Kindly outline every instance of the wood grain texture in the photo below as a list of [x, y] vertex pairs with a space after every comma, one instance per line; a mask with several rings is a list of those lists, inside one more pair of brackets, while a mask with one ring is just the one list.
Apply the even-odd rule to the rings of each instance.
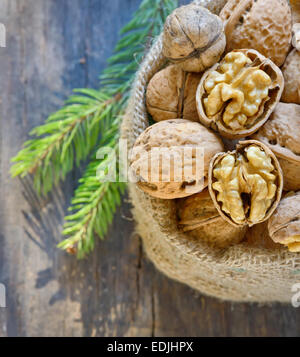
[[1, 162], [0, 181], [0, 282], [7, 286], [7, 308], [0, 308], [0, 336], [300, 336], [300, 313], [294, 307], [277, 304], [262, 307], [255, 304], [233, 304], [202, 296], [186, 286], [172, 281], [161, 275], [144, 256], [139, 238], [135, 234], [129, 205], [125, 198], [105, 241], [98, 243], [94, 253], [81, 262], [54, 247], [62, 239], [60, 234], [64, 215], [81, 172], [77, 170], [47, 198], [41, 199], [36, 196], [29, 180], [11, 180], [9, 176], [10, 158], [15, 155], [28, 135], [29, 130], [44, 120], [50, 113], [59, 108], [74, 87], [98, 87], [98, 76], [118, 39], [118, 31], [130, 18], [133, 12], [140, 5], [140, 0], [0, 0], [0, 22], [5, 24], [7, 31], [7, 48], [0, 48], [0, 111], [1, 125], [0, 138]]

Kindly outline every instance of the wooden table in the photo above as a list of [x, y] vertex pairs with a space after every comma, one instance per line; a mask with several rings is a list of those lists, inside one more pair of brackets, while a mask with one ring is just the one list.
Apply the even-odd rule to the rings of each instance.
[[129, 19], [141, 0], [0, 0], [0, 22], [6, 25], [7, 33], [7, 48], [0, 48], [1, 121], [0, 252], [0, 282], [7, 287], [7, 308], [0, 308], [0, 336], [296, 336], [300, 334], [300, 310], [278, 304], [263, 307], [255, 304], [240, 304], [226, 303], [200, 295], [188, 287], [170, 280], [159, 273], [144, 255], [139, 237], [135, 233], [129, 205], [125, 198], [106, 239], [98, 244], [93, 254], [83, 261], [78, 261], [55, 247], [60, 240], [64, 215], [82, 170], [76, 170], [47, 198], [41, 199], [36, 196], [28, 180], [9, 179], [10, 159], [19, 149], [33, 127], [43, 122], [47, 115], [59, 108], [74, 87], [97, 87], [99, 74], [104, 67], [118, 39], [118, 31]]

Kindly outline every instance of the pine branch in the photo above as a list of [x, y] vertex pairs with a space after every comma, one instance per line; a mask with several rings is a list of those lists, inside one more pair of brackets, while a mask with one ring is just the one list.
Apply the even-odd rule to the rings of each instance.
[[45, 124], [33, 129], [30, 133], [33, 138], [24, 143], [24, 148], [11, 160], [14, 164], [11, 168], [11, 175], [24, 177], [28, 174], [34, 174], [34, 185], [38, 193], [47, 194], [60, 180], [64, 180], [67, 173], [73, 169], [74, 163], [78, 166], [82, 160], [85, 160], [98, 141], [101, 126], [96, 124], [105, 118], [110, 106], [122, 96], [125, 107], [130, 86], [135, 72], [142, 58], [148, 41], [160, 33], [161, 27], [167, 14], [174, 8], [174, 1], [168, 0], [144, 0], [131, 21], [121, 31], [122, 37], [115, 49], [115, 53], [108, 61], [109, 65], [100, 78], [101, 90], [85, 89], [75, 90], [76, 95], [70, 97], [63, 108], [48, 118]]
[[173, 11], [178, 5], [178, 1], [174, 0], [144, 0], [134, 15], [132, 20], [128, 24], [124, 26], [120, 33], [122, 36], [115, 49], [115, 53], [108, 61], [109, 66], [104, 70], [100, 78], [102, 86], [109, 86], [113, 94], [120, 93], [128, 93], [138, 67], [142, 60], [145, 53], [149, 48], [154, 40], [160, 33], [163, 27], [165, 20], [169, 13]]
[[113, 216], [117, 206], [121, 204], [121, 196], [124, 192], [126, 183], [118, 182], [118, 177], [116, 177], [116, 182], [100, 182], [99, 171], [104, 172], [114, 162], [114, 158], [118, 155], [116, 149], [118, 140], [118, 136], [119, 120], [116, 120], [111, 127], [110, 131], [106, 133], [105, 138], [101, 143], [102, 147], [111, 148], [111, 152], [100, 162], [95, 155], [88, 166], [83, 177], [79, 181], [79, 186], [76, 190], [69, 211], [76, 212], [64, 218], [66, 222], [64, 226], [63, 234], [69, 237], [60, 243], [58, 247], [74, 253], [76, 250], [78, 258], [82, 258], [86, 254], [93, 250], [95, 242], [94, 237], [95, 232], [102, 240], [107, 232], [108, 227], [112, 222]]
[[[150, 46], [153, 40], [161, 31], [166, 17], [178, 5], [176, 0], [143, 0], [139, 8], [135, 13], [132, 20], [120, 31], [122, 36], [115, 49], [114, 55], [108, 60], [108, 66], [100, 77], [101, 90], [82, 89], [75, 92], [79, 94], [73, 96], [67, 101], [66, 106], [48, 118], [45, 124], [34, 129], [30, 134], [36, 137], [25, 143], [24, 147], [12, 161], [16, 164], [10, 169], [13, 176], [33, 174], [36, 191], [46, 193], [73, 168], [75, 162], [78, 166], [81, 160], [85, 159], [96, 146], [100, 135], [101, 139], [98, 148], [105, 146], [112, 149], [116, 154], [118, 142], [120, 118], [124, 113], [135, 73], [146, 51]], [[94, 233], [103, 238], [112, 219], [125, 185], [119, 182], [103, 182], [97, 178], [97, 170], [108, 167], [111, 159], [110, 155], [99, 161], [94, 155], [83, 176], [79, 181], [79, 186], [76, 190], [70, 209], [74, 214], [67, 216], [63, 234], [68, 237], [58, 245], [69, 252], [77, 252], [78, 257], [82, 257], [94, 248]]]
[[[112, 148], [114, 153], [117, 153], [119, 122], [124, 112], [133, 78], [146, 49], [150, 46], [154, 37], [160, 33], [166, 17], [176, 6], [176, 1], [164, 0], [145, 0], [130, 22], [121, 31], [122, 37], [115, 49], [116, 54], [108, 60], [109, 66], [104, 71], [100, 78], [102, 88], [109, 88], [110, 95], [122, 94], [125, 99], [123, 105], [114, 105], [108, 116], [120, 118], [112, 124], [110, 120], [107, 121], [107, 127], [103, 128], [105, 134], [99, 148], [104, 146]], [[101, 161], [94, 158], [88, 167], [83, 178], [79, 180], [80, 185], [76, 191], [70, 209], [74, 214], [67, 216], [63, 234], [69, 237], [59, 244], [59, 247], [74, 253], [80, 258], [91, 251], [94, 247], [94, 232], [103, 238], [112, 219], [116, 208], [120, 203], [120, 195], [124, 189], [124, 183], [118, 182], [101, 182], [96, 174], [100, 167], [105, 169], [112, 161], [109, 155]]]
[[24, 147], [11, 161], [15, 163], [11, 168], [11, 173], [13, 177], [20, 175], [22, 178], [28, 174], [34, 174], [34, 184], [38, 193], [42, 192], [46, 194], [50, 191], [53, 185], [57, 183], [60, 179], [64, 179], [67, 173], [73, 168], [74, 162], [78, 166], [81, 161], [87, 158], [88, 155], [95, 146], [98, 140], [101, 126], [99, 122], [104, 121], [107, 111], [121, 98], [108, 96], [102, 91], [98, 91], [90, 89], [73, 90], [75, 94], [69, 98], [65, 107], [50, 116], [46, 121], [46, 123], [33, 129], [30, 134], [36, 137], [24, 143]]

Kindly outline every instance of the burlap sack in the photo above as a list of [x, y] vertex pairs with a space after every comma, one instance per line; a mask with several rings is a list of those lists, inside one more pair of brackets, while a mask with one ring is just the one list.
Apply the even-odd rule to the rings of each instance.
[[[155, 199], [142, 192], [135, 184], [129, 183], [129, 193], [133, 208], [133, 214], [137, 224], [136, 228], [138, 233], [142, 238], [145, 251], [157, 268], [171, 278], [184, 283], [205, 294], [227, 300], [240, 301], [273, 302], [271, 301], [291, 302], [293, 284], [300, 283], [300, 254], [290, 253], [285, 248], [279, 249], [271, 249], [252, 247], [244, 242], [226, 249], [211, 248], [201, 241], [190, 237], [179, 231], [177, 226], [174, 201]], [[160, 36], [150, 50], [140, 67], [133, 86], [129, 105], [121, 127], [121, 135], [123, 139], [127, 139], [129, 148], [133, 146], [135, 140], [139, 135], [149, 125], [145, 104], [145, 93], [147, 84], [151, 78], [165, 63], [165, 59], [162, 55], [162, 42]]]

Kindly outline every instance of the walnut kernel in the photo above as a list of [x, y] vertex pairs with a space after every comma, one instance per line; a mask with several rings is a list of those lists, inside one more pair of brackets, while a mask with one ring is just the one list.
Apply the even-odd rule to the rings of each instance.
[[283, 79], [280, 69], [255, 51], [251, 50], [237, 50], [227, 54], [220, 64], [218, 64], [204, 74], [197, 89], [196, 98], [199, 120], [205, 125], [209, 126], [218, 131], [224, 136], [230, 138], [241, 138], [255, 131], [265, 122], [279, 100], [283, 87]]
[[282, 181], [281, 170], [275, 155], [266, 147], [262, 144], [256, 141], [245, 141], [238, 144], [236, 151], [224, 154], [217, 154], [211, 163], [209, 174], [209, 186], [212, 197], [220, 213], [224, 216], [232, 223], [238, 225], [253, 225], [265, 221], [275, 209], [282, 192]]
[[223, 115], [224, 123], [233, 130], [239, 130], [244, 128], [248, 123], [250, 118], [254, 116], [258, 111], [263, 100], [267, 98], [269, 89], [272, 82], [270, 77], [258, 67], [246, 67], [253, 62], [241, 52], [231, 52], [225, 58], [226, 63], [220, 66], [220, 70], [212, 72], [208, 77], [205, 83], [205, 88], [209, 96], [204, 99], [204, 107], [209, 118], [216, 115], [222, 108], [226, 102], [230, 101], [225, 108]]

